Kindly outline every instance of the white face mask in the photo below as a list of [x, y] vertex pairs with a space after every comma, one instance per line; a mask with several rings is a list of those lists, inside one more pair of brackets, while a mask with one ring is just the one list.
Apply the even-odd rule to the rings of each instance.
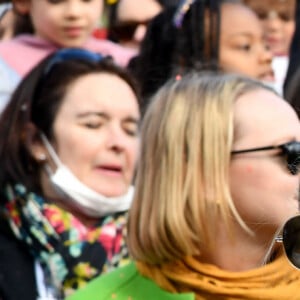
[[111, 213], [128, 210], [132, 201], [134, 190], [133, 186], [130, 186], [126, 194], [118, 197], [107, 197], [94, 191], [81, 182], [60, 160], [44, 134], [41, 134], [41, 138], [51, 157], [57, 166], [57, 170], [53, 173], [48, 166], [47, 170], [49, 174], [50, 180], [58, 192], [62, 193], [69, 200], [83, 212], [88, 216], [99, 217], [107, 215]]

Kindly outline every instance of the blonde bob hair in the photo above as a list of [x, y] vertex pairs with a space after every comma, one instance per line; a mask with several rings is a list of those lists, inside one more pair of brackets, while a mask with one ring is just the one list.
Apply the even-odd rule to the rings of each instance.
[[229, 167], [233, 140], [236, 133], [233, 115], [235, 101], [242, 95], [256, 89], [267, 88], [258, 82], [238, 75], [208, 74], [192, 73], [184, 76], [180, 81], [171, 80], [163, 86], [153, 98], [144, 118], [141, 131], [141, 155], [137, 171], [135, 196], [129, 217], [128, 230], [128, 245], [130, 252], [134, 259], [148, 263], [155, 264], [176, 260], [188, 255], [200, 255], [201, 248], [212, 249], [220, 217], [229, 233], [233, 218], [246, 230], [250, 231], [239, 215], [232, 200], [229, 187]]

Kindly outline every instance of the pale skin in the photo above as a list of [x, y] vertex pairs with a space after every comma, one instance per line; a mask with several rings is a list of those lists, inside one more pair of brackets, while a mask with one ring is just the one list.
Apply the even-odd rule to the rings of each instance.
[[[214, 264], [223, 269], [231, 271], [245, 271], [260, 267], [277, 230], [281, 227], [288, 218], [295, 215], [299, 212], [299, 175], [292, 175], [287, 169], [284, 157], [278, 156], [279, 150], [246, 153], [232, 156], [229, 173], [231, 194], [236, 207], [241, 216], [253, 233], [252, 235], [248, 233], [236, 222], [234, 226], [234, 240], [230, 240], [224, 229], [224, 225], [220, 223], [220, 230], [215, 240], [216, 244], [215, 250], [205, 254], [205, 260]], [[296, 114], [289, 104], [270, 91], [260, 89], [241, 96], [236, 102], [234, 111], [237, 134], [233, 146], [233, 150], [239, 150], [263, 146], [276, 145], [292, 141], [300, 141], [300, 124]]]
[[[68, 167], [79, 180], [93, 190], [107, 197], [121, 196], [126, 193], [132, 182], [137, 159], [139, 146], [138, 127], [140, 116], [136, 97], [128, 84], [115, 75], [103, 73], [84, 75], [71, 84], [58, 112], [53, 125], [54, 138], [51, 142], [61, 162]], [[67, 207], [65, 202], [61, 201], [49, 181], [48, 175], [44, 174], [42, 178], [42, 185], [46, 196], [73, 213], [86, 223], [94, 219], [83, 215], [72, 207]], [[41, 153], [47, 156], [46, 162], [54, 172], [56, 167], [43, 143], [35, 142], [32, 146], [32, 153], [38, 159]]]
[[52, 42], [61, 47], [81, 47], [91, 35], [99, 21], [103, 11], [103, 1], [99, 0], [14, 0], [15, 9], [22, 14], [29, 14], [33, 24], [36, 36]]

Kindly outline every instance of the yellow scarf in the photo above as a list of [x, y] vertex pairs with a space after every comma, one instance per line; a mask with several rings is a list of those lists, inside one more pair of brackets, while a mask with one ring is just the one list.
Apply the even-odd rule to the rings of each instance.
[[141, 274], [153, 280], [162, 288], [170, 292], [177, 293], [194, 292], [197, 300], [206, 300], [210, 299], [219, 300], [243, 299], [252, 300], [256, 300], [260, 299], [267, 300], [300, 300], [300, 271], [291, 266], [283, 254], [279, 258], [265, 266], [253, 270], [241, 272], [231, 272], [220, 269], [214, 265], [201, 263], [194, 258], [188, 257], [180, 262], [165, 264], [161, 266], [154, 266], [139, 262], [137, 263], [137, 267]]

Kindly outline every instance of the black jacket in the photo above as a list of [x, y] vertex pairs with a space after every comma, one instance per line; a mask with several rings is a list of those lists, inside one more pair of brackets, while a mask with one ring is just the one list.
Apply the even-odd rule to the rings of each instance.
[[34, 261], [26, 248], [15, 237], [5, 223], [0, 221], [0, 300], [37, 300], [37, 290], [34, 267]]

